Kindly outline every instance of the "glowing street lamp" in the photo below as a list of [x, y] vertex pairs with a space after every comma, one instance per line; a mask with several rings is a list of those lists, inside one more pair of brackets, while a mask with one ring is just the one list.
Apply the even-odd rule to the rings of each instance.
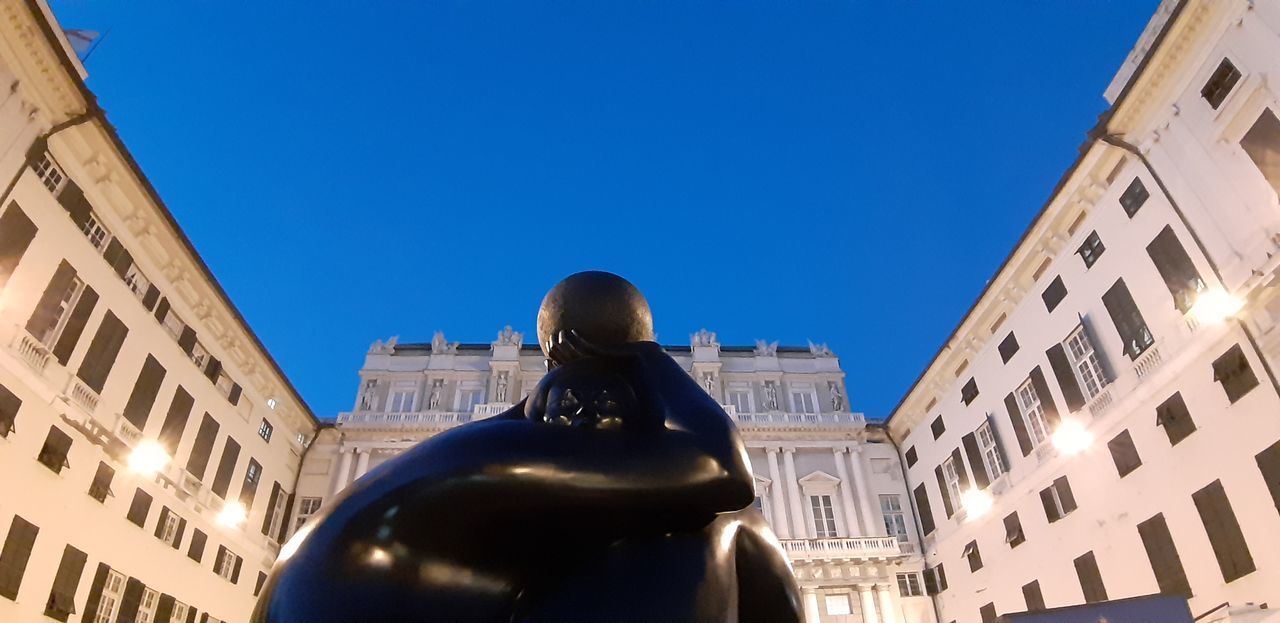
[[1076, 419], [1062, 419], [1052, 437], [1052, 442], [1055, 448], [1061, 453], [1068, 456], [1077, 454], [1089, 448], [1093, 442], [1093, 435]]
[[155, 440], [147, 439], [139, 442], [134, 448], [127, 460], [128, 468], [134, 472], [149, 477], [153, 477], [165, 469], [171, 459], [164, 447]]
[[238, 501], [230, 501], [225, 504], [217, 517], [217, 522], [224, 527], [233, 528], [239, 527], [247, 518], [247, 512], [244, 506]]
[[961, 504], [966, 514], [966, 519], [975, 519], [987, 513], [993, 507], [993, 498], [990, 493], [976, 489], [970, 489], [962, 493], [961, 498]]
[[1242, 309], [1244, 303], [1239, 298], [1235, 297], [1220, 289], [1211, 289], [1199, 294], [1188, 313], [1200, 324], [1218, 324], [1232, 317]]

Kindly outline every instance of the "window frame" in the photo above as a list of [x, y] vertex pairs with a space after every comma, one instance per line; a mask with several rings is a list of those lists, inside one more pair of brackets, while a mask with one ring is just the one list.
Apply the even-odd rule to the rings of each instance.
[[989, 418], [978, 427], [975, 433], [989, 480], [993, 482], [1009, 471], [1004, 462], [1001, 450], [993, 426]]
[[[840, 538], [839, 527], [834, 506], [834, 497], [832, 493], [823, 492], [808, 494], [810, 515], [816, 539], [829, 539]], [[823, 515], [818, 515], [821, 510]]]
[[882, 519], [887, 535], [896, 537], [899, 543], [909, 543], [909, 534], [906, 527], [905, 514], [902, 505], [901, 496], [897, 494], [879, 494], [879, 500]]
[[897, 580], [900, 597], [925, 597], [923, 585], [919, 572], [898, 572], [895, 579]]
[[1244, 75], [1238, 65], [1233, 62], [1229, 56], [1225, 55], [1206, 79], [1200, 90], [1200, 96], [1208, 104], [1212, 110], [1218, 110], [1236, 90]]
[[1083, 390], [1086, 402], [1101, 394], [1108, 384], [1107, 377], [1097, 356], [1097, 352], [1087, 329], [1082, 322], [1062, 343], [1070, 362], [1079, 387]]
[[[1038, 395], [1032, 379], [1028, 378], [1015, 391], [1020, 413], [1026, 426], [1027, 434], [1033, 448], [1038, 447], [1045, 443], [1050, 437], [1048, 422], [1045, 413], [1043, 399]], [[1030, 401], [1034, 397], [1034, 402]]]
[[1087, 235], [1078, 248], [1076, 252], [1081, 258], [1087, 270], [1097, 263], [1100, 258], [1106, 251], [1106, 247], [1095, 229]]
[[108, 575], [104, 582], [97, 608], [94, 615], [93, 623], [113, 623], [119, 611], [125, 589], [127, 578], [117, 570], [108, 568]]

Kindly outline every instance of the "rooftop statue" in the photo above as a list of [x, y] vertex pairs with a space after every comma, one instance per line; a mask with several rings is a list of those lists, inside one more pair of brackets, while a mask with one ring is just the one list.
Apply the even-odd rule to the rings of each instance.
[[550, 369], [531, 395], [505, 413], [436, 435], [361, 477], [298, 532], [283, 549], [258, 602], [252, 621], [321, 623], [366, 621], [485, 622], [799, 622], [802, 618], [796, 585], [778, 541], [754, 507], [752, 478], [742, 440], [721, 407], [654, 342], [649, 304], [631, 283], [607, 272], [572, 274], [547, 293], [538, 316], [538, 335]]

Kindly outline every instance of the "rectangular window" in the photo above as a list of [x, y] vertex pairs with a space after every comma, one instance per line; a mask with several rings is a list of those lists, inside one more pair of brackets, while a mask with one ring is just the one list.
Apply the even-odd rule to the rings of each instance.
[[931, 423], [931, 430], [934, 440], [938, 439], [946, 431], [945, 423], [942, 416], [938, 415]]
[[283, 523], [288, 497], [283, 491], [279, 482], [274, 482], [270, 496], [268, 510], [265, 514], [262, 529], [262, 534], [266, 535], [273, 540], [282, 540], [280, 529]]
[[1115, 326], [1124, 347], [1124, 352], [1134, 361], [1153, 344], [1154, 340], [1123, 279], [1118, 279], [1103, 296], [1103, 302]]
[[989, 420], [977, 428], [976, 435], [982, 455], [982, 460], [989, 478], [993, 481], [1007, 472], [994, 430]]
[[1242, 531], [1220, 480], [1214, 482], [1194, 493], [1192, 498], [1199, 513], [1225, 582], [1231, 582], [1253, 572], [1256, 568]]
[[1037, 611], [1045, 609], [1045, 604], [1038, 580], [1034, 580], [1027, 584], [1023, 585], [1022, 589], [1027, 611]]
[[997, 623], [998, 619], [994, 604], [992, 603], [988, 603], [981, 607], [979, 611], [981, 623]]
[[174, 623], [182, 623], [188, 621], [188, 618], [194, 618], [194, 616], [191, 612], [191, 606], [178, 601], [174, 601], [170, 614], [169, 622]]
[[120, 349], [128, 333], [128, 329], [112, 312], [107, 311], [92, 341], [78, 370], [77, 375], [85, 384], [96, 392], [100, 393], [115, 362]]
[[906, 463], [908, 468], [912, 467], [918, 460], [918, 456], [915, 448], [916, 447], [912, 446], [907, 449], [905, 453], [905, 457]]
[[1233, 404], [1260, 383], [1251, 368], [1240, 345], [1236, 344], [1213, 362], [1214, 381], [1221, 384], [1229, 400]]
[[1073, 494], [1066, 476], [1056, 478], [1051, 486], [1041, 491], [1040, 496], [1048, 522], [1052, 523], [1066, 516], [1077, 508]]
[[1073, 562], [1082, 590], [1086, 603], [1106, 602], [1108, 598], [1094, 554], [1091, 550], [1076, 558]]
[[188, 557], [197, 562], [202, 561], [207, 539], [207, 535], [199, 529], [195, 527], [188, 549]]
[[416, 393], [413, 389], [397, 389], [393, 388], [390, 399], [389, 411], [394, 412], [412, 412]]
[[1038, 446], [1050, 437], [1042, 401], [1032, 380], [1029, 379], [1018, 388], [1017, 393], [1018, 406], [1032, 447]]
[[39, 528], [16, 514], [13, 519], [2, 550], [0, 550], [0, 595], [11, 600], [16, 600]]
[[210, 415], [206, 413], [203, 418], [189, 456], [185, 470], [198, 479], [203, 479], [206, 472], [211, 453], [219, 428], [217, 421]]
[[115, 471], [112, 467], [105, 462], [100, 462], [88, 492], [91, 497], [101, 503], [105, 503], [106, 496], [114, 495], [110, 488], [114, 477]]
[[1194, 265], [1192, 260], [1178, 239], [1171, 226], [1166, 225], [1146, 248], [1148, 254], [1173, 298], [1175, 307], [1182, 313], [1186, 313], [1195, 303], [1199, 293], [1205, 290], [1206, 285]]
[[234, 583], [238, 580], [238, 572], [241, 565], [241, 558], [231, 552], [224, 546], [219, 546], [217, 557], [215, 558], [214, 572], [222, 578]]
[[956, 507], [960, 505], [962, 496], [961, 469], [958, 465], [961, 459], [958, 455], [947, 458], [943, 463], [942, 469], [946, 490], [946, 498], [949, 498]]
[[270, 442], [274, 428], [270, 422], [264, 418], [261, 422], [258, 433], [261, 438], [266, 442]]
[[52, 157], [46, 152], [41, 155], [39, 159], [32, 166], [34, 172], [44, 186], [52, 193], [56, 195], [65, 183], [67, 179], [65, 175], [61, 170], [53, 161]]
[[971, 404], [979, 394], [979, 390], [975, 378], [970, 378], [964, 386], [962, 387], [961, 394], [962, 401], [966, 406]]
[[1011, 548], [1015, 548], [1026, 540], [1017, 512], [1013, 512], [1006, 516], [1003, 521], [1006, 534], [1006, 542]]
[[900, 496], [891, 494], [880, 494], [879, 498], [882, 515], [887, 535], [896, 537], [900, 543], [908, 542], [908, 534], [905, 524], [905, 519]]
[[1086, 238], [1082, 244], [1077, 250], [1087, 268], [1092, 267], [1099, 259], [1106, 249], [1096, 231], [1092, 231]]
[[1275, 192], [1280, 193], [1280, 120], [1272, 109], [1264, 109], [1259, 117], [1240, 141], [1241, 146], [1268, 182]]
[[831, 495], [812, 495], [810, 499], [812, 516], [815, 528], [815, 534], [817, 538], [835, 538], [837, 534]]
[[463, 413], [471, 413], [476, 405], [481, 404], [481, 398], [482, 390], [478, 389], [464, 389], [459, 391], [459, 411]]
[[1182, 564], [1166, 522], [1162, 514], [1158, 514], [1141, 523], [1137, 527], [1158, 585], [1161, 594], [1179, 595], [1188, 598], [1193, 596]]
[[156, 529], [155, 536], [161, 541], [175, 549], [179, 549], [182, 536], [185, 529], [185, 520], [172, 511], [167, 507], [163, 507]]
[[1259, 470], [1268, 488], [1272, 500], [1278, 512], [1280, 512], [1280, 440], [1267, 448], [1255, 457]]
[[294, 531], [302, 527], [311, 516], [318, 512], [321, 507], [323, 499], [319, 497], [303, 497], [299, 499], [297, 512], [294, 524]]
[[183, 435], [195, 401], [183, 387], [178, 386], [167, 412], [165, 419], [162, 424], [158, 440], [165, 448], [171, 457], [175, 456], [180, 442]]
[[124, 575], [114, 570], [110, 570], [103, 585], [102, 593], [93, 619], [93, 623], [113, 623], [116, 619], [122, 602], [127, 581]]
[[97, 214], [90, 211], [87, 215], [87, 219], [81, 224], [81, 230], [90, 244], [100, 253], [104, 251], [109, 243], [113, 240], [112, 234]]
[[851, 615], [851, 602], [848, 593], [841, 594], [827, 594], [824, 598], [826, 614], [836, 616]]
[[924, 595], [921, 585], [919, 574], [914, 572], [908, 573], [897, 573], [896, 577], [901, 597], [919, 597]]
[[1196, 430], [1195, 424], [1189, 413], [1184, 401], [1179, 392], [1174, 394], [1157, 408], [1157, 425], [1163, 427], [1171, 445], [1175, 445]]
[[816, 401], [814, 396], [811, 392], [805, 391], [792, 392], [792, 401], [794, 412], [808, 414], [816, 413]]
[[72, 444], [72, 438], [55, 426], [51, 426], [43, 446], [36, 459], [55, 473], [60, 473], [65, 468], [69, 468], [68, 457], [69, 450]]
[[218, 496], [225, 499], [234, 473], [240, 449], [239, 443], [229, 436], [225, 439], [223, 450], [211, 489]]
[[931, 510], [926, 487], [922, 482], [913, 491], [917, 509], [919, 516], [920, 526], [923, 534], [927, 536], [935, 530], [935, 521]]
[[[80, 319], [74, 310], [85, 308], [81, 303], [87, 292], [92, 292], [79, 277], [73, 267], [67, 261], [62, 261], [46, 286], [25, 326], [28, 333], [37, 340], [51, 349], [70, 351], [82, 332], [88, 313], [97, 300], [96, 292], [87, 300], [88, 308]], [[71, 346], [59, 349], [57, 345], [66, 343]], [[65, 365], [66, 361], [60, 357], [59, 362]], [[63, 340], [64, 333], [67, 339]]]
[[1019, 349], [1019, 345], [1014, 333], [1010, 332], [1000, 343], [998, 347], [998, 351], [1001, 357], [1002, 363], [1007, 363]]
[[16, 203], [10, 203], [9, 207], [0, 217], [0, 289], [4, 286], [15, 271], [38, 230]]
[[71, 614], [75, 612], [75, 596], [87, 559], [87, 554], [67, 544], [64, 549], [44, 612], [46, 616], [65, 622]]
[[134, 388], [123, 410], [123, 417], [140, 431], [145, 427], [162, 382], [166, 374], [166, 370], [152, 355], [148, 355], [137, 378]]
[[1082, 324], [1072, 332], [1064, 343], [1066, 352], [1071, 363], [1076, 380], [1083, 391], [1086, 400], [1090, 400], [1098, 395], [1106, 384], [1106, 376], [1098, 359], [1094, 346], [1086, 328]]
[[968, 543], [963, 550], [962, 555], [967, 561], [971, 572], [975, 572], [983, 567], [980, 551], [976, 540]]
[[1058, 306], [1065, 297], [1067, 293], [1064, 282], [1059, 275], [1050, 284], [1042, 294], [1042, 298], [1047, 310], [1051, 312]]
[[1224, 58], [1202, 88], [1201, 95], [1214, 110], [1218, 109], [1237, 83], [1241, 77], [1241, 73], [1228, 58]]
[[1149, 193], [1140, 179], [1135, 177], [1131, 183], [1119, 198], [1119, 202], [1122, 207], [1129, 218], [1133, 218], [1145, 202], [1149, 197]]
[[1143, 464], [1128, 430], [1126, 429], [1114, 437], [1107, 444], [1119, 476], [1123, 478]]
[[126, 517], [130, 522], [140, 527], [145, 527], [145, 525], [153, 499], [152, 496], [139, 487], [136, 492]]
[[134, 620], [137, 623], [151, 623], [154, 619], [159, 597], [158, 591], [150, 588], [144, 588], [139, 600], [137, 614]]
[[6, 387], [0, 385], [0, 437], [7, 437], [15, 428], [17, 415], [22, 405], [22, 401]]
[[247, 466], [243, 482], [239, 499], [247, 511], [251, 509], [261, 477], [262, 467], [256, 460], [251, 458]]
[[729, 402], [734, 406], [736, 411], [740, 413], [752, 413], [752, 409], [750, 392], [746, 390], [733, 390], [729, 392]]
[[930, 568], [926, 568], [923, 573], [923, 577], [926, 595], [935, 595], [945, 591], [948, 587], [945, 571], [942, 564], [940, 562], [937, 566]]

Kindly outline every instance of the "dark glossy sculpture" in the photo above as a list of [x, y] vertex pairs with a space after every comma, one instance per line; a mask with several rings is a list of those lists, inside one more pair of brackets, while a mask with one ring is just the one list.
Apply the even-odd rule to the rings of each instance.
[[752, 479], [742, 442], [724, 411], [654, 341], [648, 305], [634, 286], [613, 274], [592, 272], [572, 275], [549, 292], [539, 313], [538, 330], [550, 369], [530, 397], [500, 416], [467, 424], [430, 438], [359, 479], [293, 538], [270, 575], [254, 614], [253, 621], [322, 623], [367, 621], [480, 622], [797, 622], [802, 619], [796, 586], [778, 542], [754, 507]]

